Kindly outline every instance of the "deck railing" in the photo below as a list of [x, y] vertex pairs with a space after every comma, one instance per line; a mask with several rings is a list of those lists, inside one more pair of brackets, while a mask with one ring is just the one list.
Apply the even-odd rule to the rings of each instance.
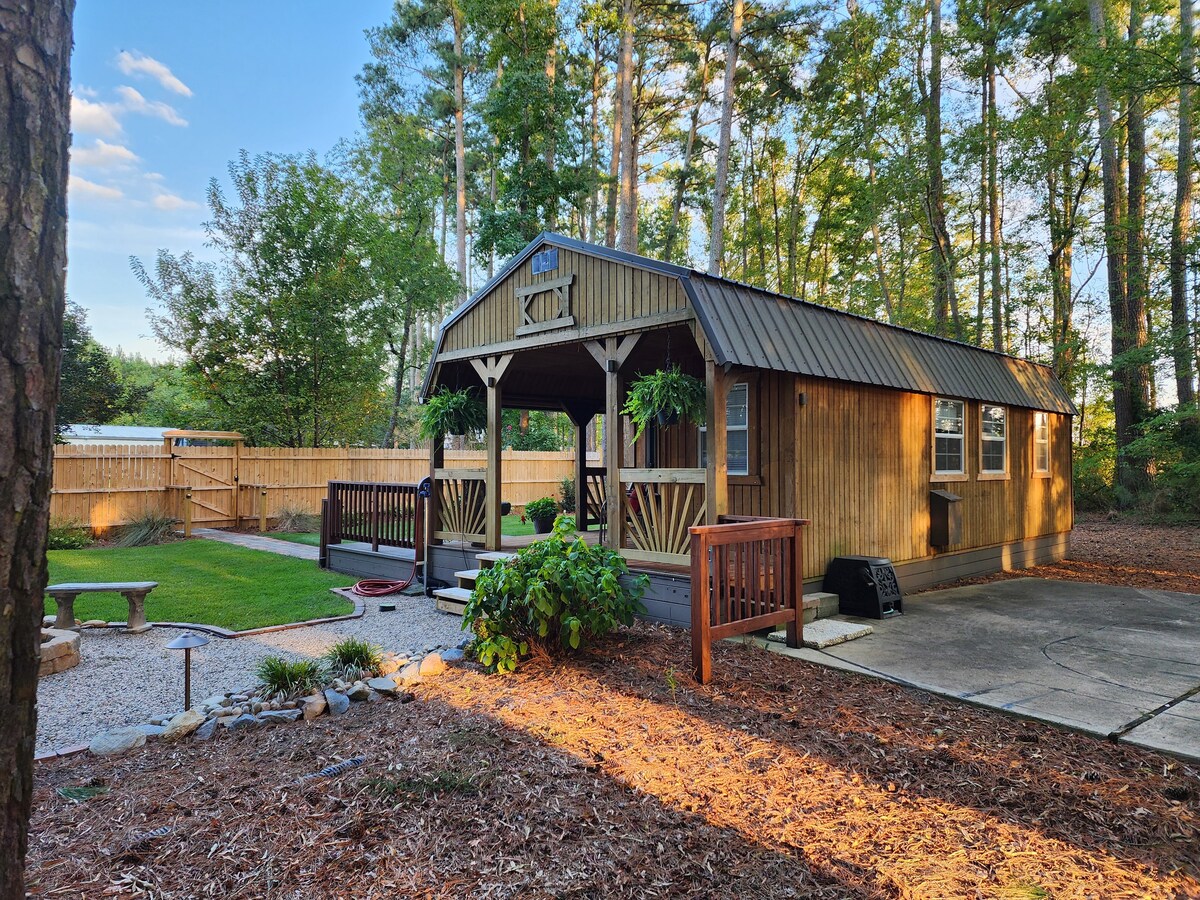
[[802, 529], [808, 520], [722, 516], [716, 525], [691, 527], [690, 534], [692, 634], [692, 653], [696, 679], [705, 684], [712, 676], [711, 641], [785, 624], [788, 647], [801, 646], [803, 624]]
[[606, 483], [607, 467], [601, 467], [589, 466], [584, 468], [583, 472], [585, 480], [583, 493], [584, 505], [577, 515], [577, 529], [586, 530], [592, 525], [604, 523], [606, 504]]
[[486, 513], [486, 485], [487, 469], [435, 469], [433, 489], [439, 492], [438, 497], [439, 522], [431, 524], [434, 539], [477, 543], [485, 541]]
[[623, 534], [614, 536], [614, 544], [628, 560], [663, 564], [688, 565], [689, 529], [704, 521], [706, 512], [706, 470], [701, 468], [657, 468], [637, 469], [620, 469], [620, 482], [630, 487], [624, 497]]
[[347, 541], [369, 543], [374, 552], [381, 546], [414, 549], [418, 559], [422, 559], [424, 539], [424, 503], [416, 484], [400, 484], [369, 482], [329, 481], [326, 499], [322, 503], [320, 558], [323, 565], [327, 555], [326, 549], [329, 545]]

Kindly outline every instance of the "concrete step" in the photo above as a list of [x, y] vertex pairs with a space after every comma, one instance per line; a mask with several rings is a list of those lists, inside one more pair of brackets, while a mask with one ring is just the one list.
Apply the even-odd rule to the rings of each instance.
[[[851, 622], [838, 618], [823, 618], [812, 623], [805, 623], [803, 643], [806, 648], [820, 649], [864, 637], [873, 633], [872, 626], [856, 622]], [[783, 644], [786, 640], [786, 631], [781, 630], [768, 634], [768, 641]]]
[[503, 562], [515, 558], [517, 554], [511, 553], [494, 551], [485, 553], [477, 554], [476, 559], [480, 564], [482, 568], [489, 568], [498, 562]]
[[803, 595], [804, 607], [804, 622], [808, 623], [820, 619], [838, 615], [839, 611], [839, 598], [837, 594], [826, 592], [814, 592]]
[[438, 589], [434, 591], [435, 607], [441, 611], [457, 615], [462, 615], [466, 605], [470, 598], [472, 591], [459, 587]]

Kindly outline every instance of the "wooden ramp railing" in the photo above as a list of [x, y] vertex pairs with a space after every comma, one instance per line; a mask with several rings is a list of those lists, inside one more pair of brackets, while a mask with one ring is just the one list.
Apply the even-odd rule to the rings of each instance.
[[322, 508], [320, 559], [324, 565], [328, 545], [348, 541], [369, 543], [374, 552], [381, 546], [414, 549], [418, 560], [423, 558], [424, 534], [424, 502], [417, 485], [368, 482], [331, 481]]
[[628, 560], [663, 564], [688, 565], [689, 528], [703, 522], [706, 514], [706, 470], [701, 468], [661, 468], [639, 469], [620, 469], [620, 481], [630, 486], [624, 498], [623, 534], [614, 537], [614, 544]]
[[692, 640], [692, 655], [696, 678], [704, 684], [712, 678], [711, 641], [785, 624], [788, 647], [801, 647], [803, 623], [802, 529], [808, 520], [794, 519], [721, 516], [716, 525], [690, 527]]

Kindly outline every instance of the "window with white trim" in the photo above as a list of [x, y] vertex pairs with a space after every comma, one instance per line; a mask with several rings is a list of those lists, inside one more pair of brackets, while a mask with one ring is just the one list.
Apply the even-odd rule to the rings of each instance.
[[981, 454], [980, 472], [984, 474], [1004, 474], [1007, 470], [1007, 431], [1006, 408], [998, 405], [982, 404], [980, 408]]
[[[748, 383], [740, 382], [732, 386], [727, 396], [726, 407], [727, 475], [749, 475], [749, 417], [748, 402], [749, 398]], [[707, 466], [707, 452], [706, 427], [702, 426], [699, 430], [699, 464], [702, 468]]]
[[1033, 460], [1035, 473], [1045, 474], [1049, 472], [1050, 464], [1050, 434], [1048, 412], [1035, 412], [1034, 417]]
[[961, 401], [937, 398], [934, 402], [934, 474], [960, 475], [965, 473], [964, 441], [965, 403]]

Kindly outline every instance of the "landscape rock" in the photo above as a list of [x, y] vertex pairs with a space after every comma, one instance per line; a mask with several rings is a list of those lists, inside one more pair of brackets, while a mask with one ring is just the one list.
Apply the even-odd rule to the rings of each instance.
[[206, 716], [198, 710], [193, 708], [177, 714], [166, 724], [164, 732], [161, 736], [164, 741], [171, 741], [180, 739], [190, 734], [196, 730], [204, 723]]
[[381, 694], [392, 696], [396, 693], [398, 688], [396, 683], [392, 678], [377, 677], [370, 679], [367, 683], [367, 687]]
[[138, 726], [113, 729], [97, 735], [91, 741], [88, 748], [91, 753], [98, 756], [107, 756], [125, 752], [144, 746], [146, 742], [146, 735]]
[[81, 627], [86, 628], [105, 628], [108, 624], [106, 620], [94, 619], [85, 621], [82, 623]]
[[206, 741], [213, 737], [220, 722], [220, 718], [212, 718], [207, 721], [196, 730], [192, 738], [197, 741]]
[[244, 714], [231, 719], [226, 717], [220, 720], [225, 727], [232, 731], [255, 727], [260, 724], [258, 719], [254, 716], [249, 714]]
[[344, 713], [349, 709], [350, 703], [349, 699], [344, 694], [332, 689], [327, 689], [324, 693], [325, 698], [330, 715], [340, 715]]
[[326, 696], [320, 692], [301, 699], [303, 718], [307, 721], [317, 718], [325, 712], [327, 705]]
[[212, 714], [214, 718], [219, 718], [224, 717], [241, 715], [243, 711], [240, 707], [224, 707], [214, 710]]
[[431, 652], [421, 660], [419, 668], [419, 674], [423, 677], [432, 677], [437, 676], [445, 672], [447, 668], [442, 656], [436, 652]]
[[290, 710], [267, 710], [260, 713], [257, 717], [259, 721], [267, 724], [276, 723], [293, 722], [300, 718], [303, 713], [299, 710], [292, 709]]
[[463, 649], [455, 648], [443, 651], [440, 655], [443, 661], [448, 664], [460, 662], [465, 659], [465, 653]]
[[384, 658], [380, 665], [379, 670], [380, 676], [386, 676], [391, 675], [399, 671], [409, 660], [398, 656], [389, 656]]
[[371, 692], [367, 685], [360, 681], [355, 683], [346, 691], [346, 695], [350, 700], [358, 702], [368, 700]]
[[222, 694], [216, 694], [205, 699], [201, 705], [207, 707], [217, 708], [230, 706], [232, 702], [229, 698]]
[[165, 730], [165, 726], [150, 724], [143, 724], [134, 726], [142, 731], [146, 736], [149, 741], [162, 736]]
[[405, 687], [421, 682], [420, 667], [419, 663], [414, 662], [408, 664], [402, 669], [396, 679]]

